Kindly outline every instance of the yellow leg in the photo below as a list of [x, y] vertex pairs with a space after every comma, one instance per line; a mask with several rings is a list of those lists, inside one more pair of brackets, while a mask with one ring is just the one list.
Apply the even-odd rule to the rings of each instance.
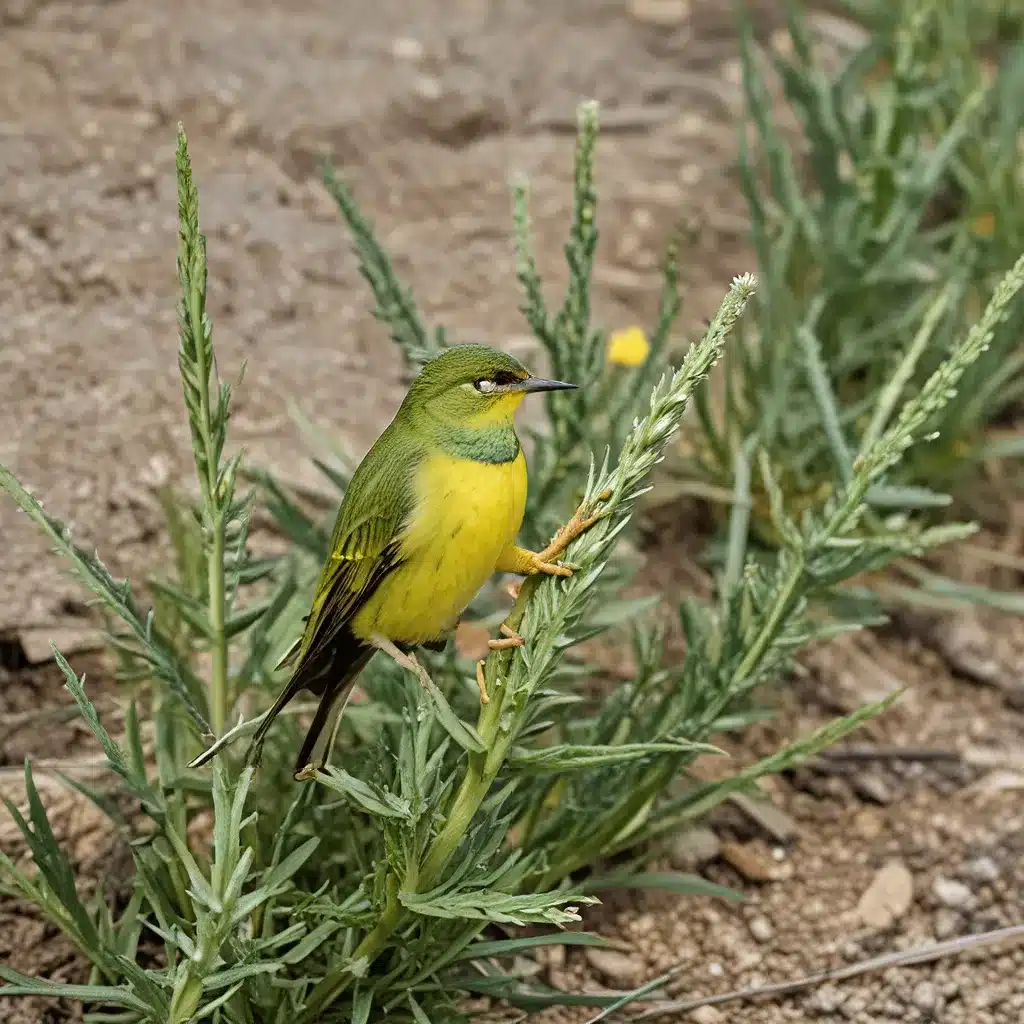
[[426, 671], [419, 663], [413, 654], [406, 654], [401, 651], [389, 640], [380, 634], [375, 633], [370, 636], [369, 640], [376, 648], [391, 657], [397, 664], [416, 675], [424, 689], [428, 689], [431, 682], [430, 678]]
[[[548, 546], [540, 552], [534, 552], [512, 545], [507, 548], [500, 558], [496, 567], [497, 571], [527, 576], [539, 574], [555, 575], [566, 577], [572, 575], [573, 569], [569, 566], [556, 564], [556, 560], [561, 556], [569, 545], [602, 517], [603, 513], [599, 512], [584, 516], [579, 508], [569, 521], [560, 528]], [[598, 501], [605, 501], [611, 496], [609, 491], [599, 495]]]
[[489, 697], [487, 693], [485, 676], [484, 672], [485, 666], [485, 660], [478, 660], [476, 664], [476, 678], [480, 694], [480, 701], [481, 705], [485, 705], [489, 703]]
[[[602, 517], [603, 512], [597, 512], [587, 516], [582, 515], [582, 507], [577, 509], [569, 521], [559, 529], [549, 545], [541, 552], [534, 555], [540, 563], [550, 563], [561, 556], [569, 545]], [[611, 496], [611, 491], [606, 491], [597, 497], [599, 502], [607, 501]]]
[[[503, 553], [495, 570], [526, 576], [543, 574], [567, 577], [572, 575], [574, 569], [570, 566], [556, 564], [556, 560], [571, 543], [601, 518], [603, 513], [599, 512], [584, 516], [578, 508], [569, 521], [559, 529], [549, 545], [542, 552], [533, 552], [511, 544]], [[522, 646], [524, 642], [522, 637], [504, 622], [500, 628], [504, 638], [488, 640], [490, 650], [504, 650]], [[611, 491], [606, 491], [597, 497], [598, 502], [607, 501], [611, 496]], [[508, 588], [513, 599], [517, 598], [520, 585]]]
[[491, 650], [504, 650], [522, 646], [525, 642], [523, 637], [515, 631], [506, 623], [502, 623], [500, 627], [503, 638], [499, 639], [490, 639], [487, 644]]
[[496, 567], [497, 571], [512, 573], [524, 576], [540, 574], [554, 575], [566, 577], [571, 576], [573, 571], [570, 567], [559, 565], [543, 559], [537, 553], [512, 545], [504, 552]]

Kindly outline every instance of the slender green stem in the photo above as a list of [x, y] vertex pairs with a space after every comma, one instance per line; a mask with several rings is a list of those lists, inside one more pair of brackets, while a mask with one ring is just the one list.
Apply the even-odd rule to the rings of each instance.
[[867, 452], [881, 437], [903, 392], [911, 381], [915, 368], [931, 340], [937, 326], [949, 304], [949, 294], [943, 291], [927, 310], [917, 333], [897, 369], [883, 390], [876, 406], [870, 422], [861, 439], [860, 452]]
[[368, 967], [387, 945], [388, 940], [400, 923], [404, 912], [398, 896], [400, 887], [393, 875], [388, 881], [389, 890], [385, 906], [375, 926], [363, 939], [350, 956], [343, 958], [335, 964], [313, 989], [296, 1024], [313, 1024], [320, 1019], [321, 1012], [343, 994], [356, 979], [356, 974], [348, 968], [364, 959]]
[[394, 886], [390, 894], [384, 910], [376, 925], [364, 938], [356, 948], [351, 959], [357, 961], [365, 957], [369, 963], [382, 951], [391, 935], [400, 922], [403, 913], [403, 909], [398, 898], [398, 887]]
[[214, 528], [208, 564], [209, 602], [209, 619], [212, 637], [211, 704], [212, 727], [218, 736], [223, 733], [231, 700], [228, 675], [228, 643], [225, 629], [226, 611], [226, 594], [224, 568], [225, 540], [225, 527], [222, 519], [218, 518]]
[[656, 769], [648, 776], [647, 781], [629, 793], [609, 817], [609, 821], [600, 831], [584, 842], [574, 842], [572, 853], [551, 866], [540, 879], [536, 887], [538, 891], [546, 891], [553, 888], [575, 871], [594, 861], [596, 857], [603, 854], [626, 827], [664, 787], [677, 771], [677, 765], [674, 760]]
[[800, 582], [804, 572], [805, 565], [803, 558], [798, 558], [787, 576], [783, 586], [780, 590], [768, 619], [742, 660], [736, 671], [736, 678], [741, 681], [752, 673], [770, 648], [777, 635], [782, 624], [786, 622], [793, 603], [797, 596]]
[[229, 704], [227, 642], [225, 627], [227, 607], [225, 571], [226, 533], [232, 498], [231, 480], [222, 482], [219, 460], [223, 442], [224, 409], [211, 400], [211, 384], [216, 395], [219, 391], [210, 327], [205, 308], [207, 281], [206, 240], [199, 230], [199, 200], [193, 179], [185, 132], [179, 123], [176, 161], [178, 184], [179, 226], [178, 271], [183, 294], [180, 309], [181, 344], [179, 359], [203, 504], [204, 539], [208, 547], [208, 613], [213, 664], [210, 692], [212, 726], [217, 735], [223, 732]]
[[[486, 661], [485, 676], [493, 699], [482, 707], [477, 729], [487, 745], [487, 752], [471, 756], [466, 774], [455, 797], [444, 825], [431, 845], [423, 864], [421, 878], [424, 888], [433, 884], [463, 837], [488, 792], [504, 761], [515, 730], [511, 728], [501, 729], [501, 720], [506, 694], [505, 687], [496, 685], [499, 670], [507, 665], [511, 658], [511, 652], [493, 652]], [[530, 598], [540, 581], [540, 577], [530, 577], [525, 580], [507, 621], [512, 630], [518, 630]]]

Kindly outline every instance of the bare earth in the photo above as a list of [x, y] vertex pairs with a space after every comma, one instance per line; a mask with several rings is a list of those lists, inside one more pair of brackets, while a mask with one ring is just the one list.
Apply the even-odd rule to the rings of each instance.
[[[112, 0], [98, 3], [0, 0], [0, 458], [116, 572], [141, 579], [163, 559], [153, 484], [186, 477], [188, 449], [176, 367], [174, 125], [180, 118], [189, 134], [211, 263], [210, 304], [223, 375], [248, 362], [232, 436], [288, 480], [312, 481], [307, 447], [286, 413], [291, 398], [362, 454], [403, 393], [398, 356], [375, 320], [333, 204], [319, 185], [318, 163], [328, 155], [356, 192], [427, 316], [462, 337], [512, 345], [525, 334], [513, 270], [507, 178], [519, 170], [530, 176], [540, 264], [553, 288], [564, 279], [560, 253], [570, 209], [574, 106], [585, 97], [601, 100], [605, 125], [599, 150], [602, 242], [596, 298], [600, 318], [610, 327], [649, 321], [657, 298], [660, 248], [681, 212], [701, 223], [701, 246], [687, 262], [689, 322], [713, 312], [732, 275], [753, 268], [731, 169], [739, 94], [730, 5], [701, 0], [566, 0], [548, 5], [518, 0], [377, 0], [373, 3]], [[822, 765], [771, 783], [773, 798], [797, 822], [796, 836], [774, 837], [731, 808], [712, 823], [725, 846], [701, 870], [747, 895], [743, 906], [670, 899], [612, 899], [586, 923], [618, 940], [619, 959], [552, 958], [546, 975], [574, 990], [629, 987], [684, 962], [674, 987], [688, 996], [783, 980], [882, 952], [1024, 921], [1024, 717], [1016, 707], [1024, 655], [1004, 621], [972, 617], [935, 633], [911, 624], [818, 653], [781, 699], [784, 715], [734, 753], [744, 761], [896, 685], [910, 686], [897, 708], [859, 740], [952, 755], [943, 759]], [[0, 506], [0, 785], [15, 795], [23, 757], [95, 756], [93, 746], [74, 722], [39, 728], [33, 712], [69, 700], [38, 652], [52, 633], [78, 637], [90, 625], [80, 594], [9, 500]], [[696, 1010], [687, 1020], [767, 1024], [785, 1020], [1008, 1022], [1024, 1017], [1024, 947], [1005, 946], [941, 963], [888, 971], [767, 1001]], [[0, 903], [0, 960], [53, 977], [82, 977], [82, 966], [48, 928], [12, 903]], [[89, 812], [54, 784], [46, 789], [75, 858], [96, 875], [109, 846]], [[0, 1000], [0, 1021], [65, 1020], [69, 1008]], [[680, 589], [679, 545], [663, 537], [657, 562], [671, 599]], [[861, 899], [886, 863], [887, 912]], [[0, 848], [14, 852], [7, 820], [0, 820]], [[102, 662], [76, 658], [103, 681]]]

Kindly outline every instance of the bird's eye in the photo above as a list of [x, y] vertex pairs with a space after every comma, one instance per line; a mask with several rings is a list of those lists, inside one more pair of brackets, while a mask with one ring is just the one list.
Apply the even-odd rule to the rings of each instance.
[[476, 379], [473, 383], [474, 388], [479, 392], [485, 394], [492, 393], [497, 386], [494, 380], [486, 379]]

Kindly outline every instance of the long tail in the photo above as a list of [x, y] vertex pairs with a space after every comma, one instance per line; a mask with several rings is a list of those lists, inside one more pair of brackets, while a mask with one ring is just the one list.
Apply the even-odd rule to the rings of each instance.
[[374, 648], [357, 640], [348, 629], [344, 629], [328, 646], [299, 662], [287, 684], [261, 722], [251, 741], [246, 760], [251, 764], [258, 764], [266, 735], [281, 710], [303, 689], [321, 696], [317, 712], [300, 749], [295, 768], [295, 775], [304, 777], [310, 768], [322, 768], [329, 755], [335, 732], [357, 677], [375, 652]]

